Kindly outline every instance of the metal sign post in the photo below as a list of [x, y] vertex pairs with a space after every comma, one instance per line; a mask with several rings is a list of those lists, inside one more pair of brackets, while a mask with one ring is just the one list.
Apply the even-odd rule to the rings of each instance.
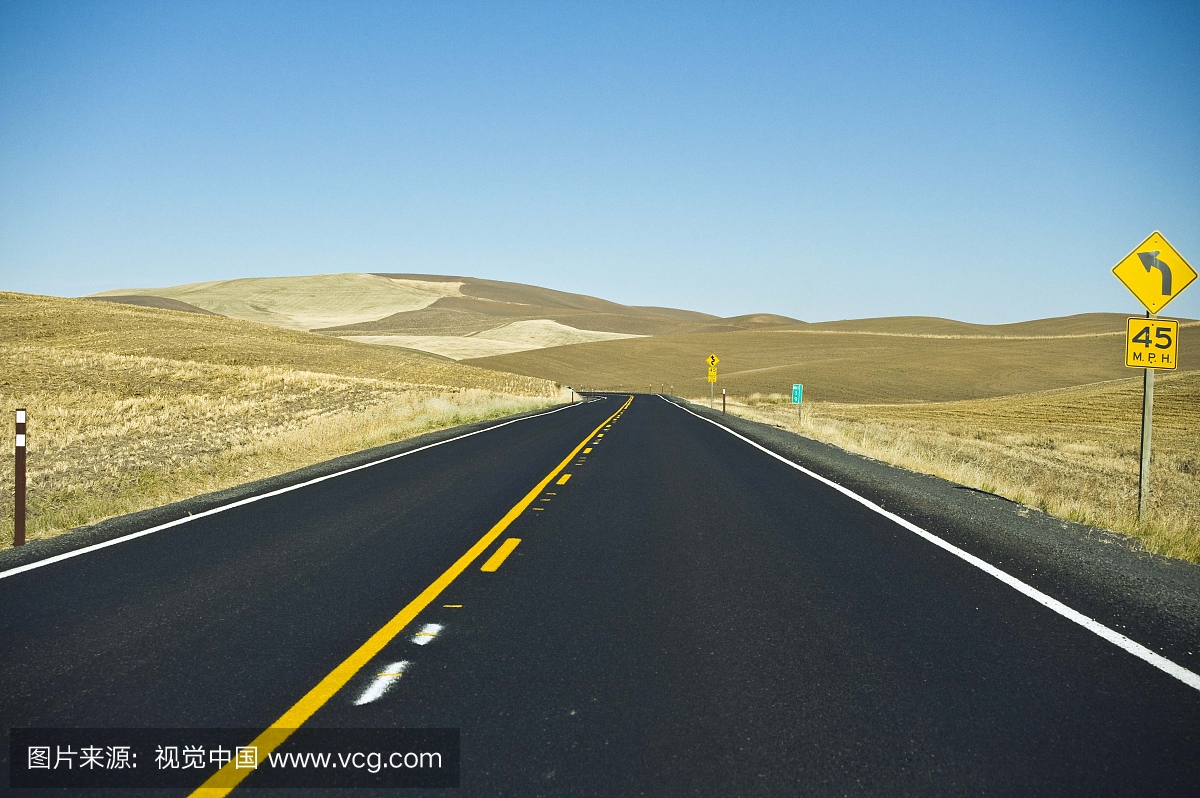
[[15, 490], [13, 546], [21, 546], [25, 544], [26, 517], [26, 410], [22, 408], [16, 410], [15, 437]]
[[[1154, 380], [1154, 368], [1144, 368], [1144, 391], [1142, 411], [1140, 463], [1139, 476], [1138, 505], [1138, 523], [1144, 523], [1148, 513], [1152, 423]], [[1155, 314], [1147, 312], [1147, 318], [1154, 318]]]
[[715, 409], [715, 384], [717, 380], [717, 366], [720, 361], [718, 357], [714, 353], [709, 355], [706, 359], [708, 366], [708, 374], [707, 379], [710, 385], [710, 409]]

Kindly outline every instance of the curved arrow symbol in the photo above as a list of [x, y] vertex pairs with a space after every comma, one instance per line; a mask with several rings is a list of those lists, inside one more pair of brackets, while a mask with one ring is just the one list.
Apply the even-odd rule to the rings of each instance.
[[1172, 293], [1172, 277], [1170, 267], [1157, 258], [1160, 251], [1149, 251], [1147, 252], [1138, 252], [1137, 254], [1145, 270], [1148, 274], [1153, 268], [1158, 268], [1162, 276], [1162, 294], [1169, 297]]

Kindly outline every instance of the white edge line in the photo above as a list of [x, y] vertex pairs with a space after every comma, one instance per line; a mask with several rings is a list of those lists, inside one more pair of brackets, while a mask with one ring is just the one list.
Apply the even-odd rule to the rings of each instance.
[[111, 546], [125, 542], [245, 505], [313, 485], [320, 482], [368, 468], [432, 448], [523, 421], [527, 421], [574, 407], [581, 407], [586, 403], [568, 404], [537, 414], [507, 421], [390, 456], [300, 483], [250, 497], [181, 518], [153, 527], [23, 565], [0, 573], [2, 579]]
[[1079, 612], [1002, 570], [931, 533], [833, 481], [796, 463], [717, 422], [699, 415], [690, 410], [663, 397], [664, 401], [690, 414], [723, 430], [785, 464], [830, 487], [990, 575], [1051, 610], [1195, 689], [1200, 690], [1200, 675], [1166, 658], [1122, 634]]

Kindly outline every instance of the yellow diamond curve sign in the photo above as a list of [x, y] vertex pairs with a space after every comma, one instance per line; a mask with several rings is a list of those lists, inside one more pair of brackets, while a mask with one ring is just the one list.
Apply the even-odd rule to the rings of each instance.
[[1197, 273], [1160, 232], [1156, 231], [1112, 268], [1112, 272], [1137, 298], [1152, 313], [1156, 313], [1177, 296], [1197, 277]]
[[718, 357], [714, 354], [709, 355], [706, 361], [711, 368], [715, 368], [720, 361]]

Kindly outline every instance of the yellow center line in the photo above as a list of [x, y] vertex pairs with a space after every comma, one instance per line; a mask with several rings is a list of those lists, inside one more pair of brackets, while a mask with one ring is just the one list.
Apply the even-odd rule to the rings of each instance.
[[583, 453], [585, 454], [589, 454], [592, 450], [590, 447], [588, 448], [583, 449]]
[[559, 480], [554, 484], [559, 485], [563, 485], [567, 483], [567, 481], [571, 478], [572, 474], [570, 473], [566, 473], [561, 476]]
[[464, 606], [461, 604], [443, 604], [442, 606], [445, 608], [461, 608]]
[[[249, 744], [258, 748], [260, 758], [274, 750], [323, 706], [352, 678], [431, 603], [489, 547], [569, 464], [589, 440], [614, 417], [610, 416], [572, 450], [569, 455], [538, 484], [449, 568], [289, 709]], [[190, 795], [205, 798], [220, 798], [230, 792], [253, 771], [246, 768], [238, 769], [232, 759]], [[633, 399], [631, 394], [617, 413], [629, 406]]]
[[481, 570], [485, 572], [495, 572], [521, 541], [521, 539], [513, 538], [507, 538], [501, 545], [485, 563], [481, 566]]

